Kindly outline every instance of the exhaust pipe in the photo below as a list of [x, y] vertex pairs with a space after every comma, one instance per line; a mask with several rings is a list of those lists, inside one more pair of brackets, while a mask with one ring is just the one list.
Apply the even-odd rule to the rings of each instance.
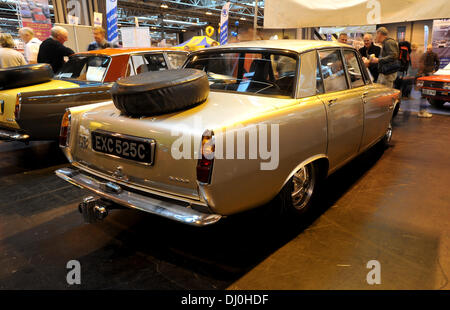
[[99, 198], [96, 198], [92, 196], [87, 196], [89, 197], [85, 197], [78, 207], [79, 212], [82, 214], [84, 219], [86, 223], [93, 223], [101, 221], [107, 217], [108, 213], [108, 207], [106, 202]]

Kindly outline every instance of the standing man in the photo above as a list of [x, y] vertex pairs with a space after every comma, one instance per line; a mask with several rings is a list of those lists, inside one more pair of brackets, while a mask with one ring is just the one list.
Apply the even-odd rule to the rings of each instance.
[[34, 37], [34, 32], [31, 28], [27, 27], [26, 27], [19, 29], [19, 33], [21, 40], [25, 43], [24, 50], [24, 55], [26, 60], [28, 64], [36, 64], [37, 62], [37, 57], [39, 50], [40, 44], [42, 43], [38, 38]]
[[426, 53], [422, 55], [421, 62], [421, 72], [423, 75], [428, 76], [433, 74], [438, 70], [440, 65], [440, 61], [438, 55], [432, 51], [432, 46], [430, 43], [427, 47], [427, 49]]
[[95, 26], [93, 27], [93, 31], [94, 41], [88, 45], [88, 51], [109, 48], [116, 48], [119, 46], [115, 43], [112, 43], [106, 40], [106, 31], [100, 26]]
[[399, 48], [397, 42], [393, 39], [388, 37], [388, 31], [385, 27], [381, 27], [377, 29], [376, 36], [376, 42], [382, 44], [381, 57], [373, 57], [370, 61], [370, 63], [378, 64], [378, 68], [379, 74], [378, 79], [378, 83], [382, 84], [388, 87], [392, 88], [397, 75], [398, 70], [400, 70], [400, 63], [398, 59], [399, 53]]
[[338, 41], [339, 43], [348, 44], [348, 35], [345, 33], [340, 33], [338, 39]]
[[358, 50], [363, 57], [364, 62], [368, 68], [375, 82], [377, 81], [379, 73], [378, 70], [378, 65], [374, 63], [370, 63], [371, 56], [372, 57], [380, 57], [381, 49], [380, 47], [374, 45], [373, 42], [373, 38], [371, 34], [365, 34], [363, 38], [364, 45], [365, 46]]
[[60, 26], [56, 26], [51, 29], [51, 35], [48, 39], [44, 40], [40, 46], [38, 55], [37, 59], [38, 63], [47, 63], [51, 65], [54, 73], [58, 72], [65, 62], [63, 57], [75, 54], [73, 50], [63, 45], [68, 39], [68, 34], [67, 30]]
[[[434, 74], [438, 70], [440, 65], [440, 61], [438, 55], [432, 51], [432, 44], [428, 44], [426, 53], [422, 55], [420, 62], [420, 71], [419, 75], [424, 76], [429, 76]], [[428, 118], [433, 117], [431, 113], [427, 111], [427, 105], [425, 99], [421, 98], [420, 106], [420, 110], [417, 117], [424, 118]]]

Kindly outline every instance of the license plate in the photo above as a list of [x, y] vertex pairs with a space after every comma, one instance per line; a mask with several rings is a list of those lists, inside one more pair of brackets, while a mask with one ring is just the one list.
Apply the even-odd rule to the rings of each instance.
[[435, 96], [436, 94], [436, 90], [424, 89], [422, 89], [422, 93], [426, 95], [428, 95]]
[[125, 135], [96, 130], [96, 131], [91, 132], [92, 139], [92, 149], [97, 152], [116, 157], [143, 163], [152, 166], [153, 162], [156, 142], [152, 139], [144, 138]]

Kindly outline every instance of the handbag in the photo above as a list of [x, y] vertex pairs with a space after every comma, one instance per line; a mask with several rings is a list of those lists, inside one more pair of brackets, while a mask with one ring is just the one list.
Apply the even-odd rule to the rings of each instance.
[[401, 64], [399, 60], [393, 60], [395, 61], [385, 63], [380, 66], [380, 73], [387, 75], [397, 72], [401, 69]]

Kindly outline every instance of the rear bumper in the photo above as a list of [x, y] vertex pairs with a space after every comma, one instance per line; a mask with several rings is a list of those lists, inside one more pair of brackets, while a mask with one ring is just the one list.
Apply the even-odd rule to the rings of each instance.
[[30, 136], [28, 134], [11, 130], [0, 128], [0, 140], [10, 140], [21, 141], [25, 141], [29, 140]]
[[204, 226], [216, 223], [223, 217], [217, 214], [204, 213], [193, 209], [189, 203], [185, 202], [145, 195], [132, 191], [125, 190], [115, 183], [109, 182], [103, 182], [78, 170], [67, 168], [63, 168], [55, 171], [57, 176], [68, 182], [79, 187], [87, 189], [93, 192], [99, 196], [105, 199], [126, 207], [139, 210], [160, 216], [189, 225], [198, 226]]

